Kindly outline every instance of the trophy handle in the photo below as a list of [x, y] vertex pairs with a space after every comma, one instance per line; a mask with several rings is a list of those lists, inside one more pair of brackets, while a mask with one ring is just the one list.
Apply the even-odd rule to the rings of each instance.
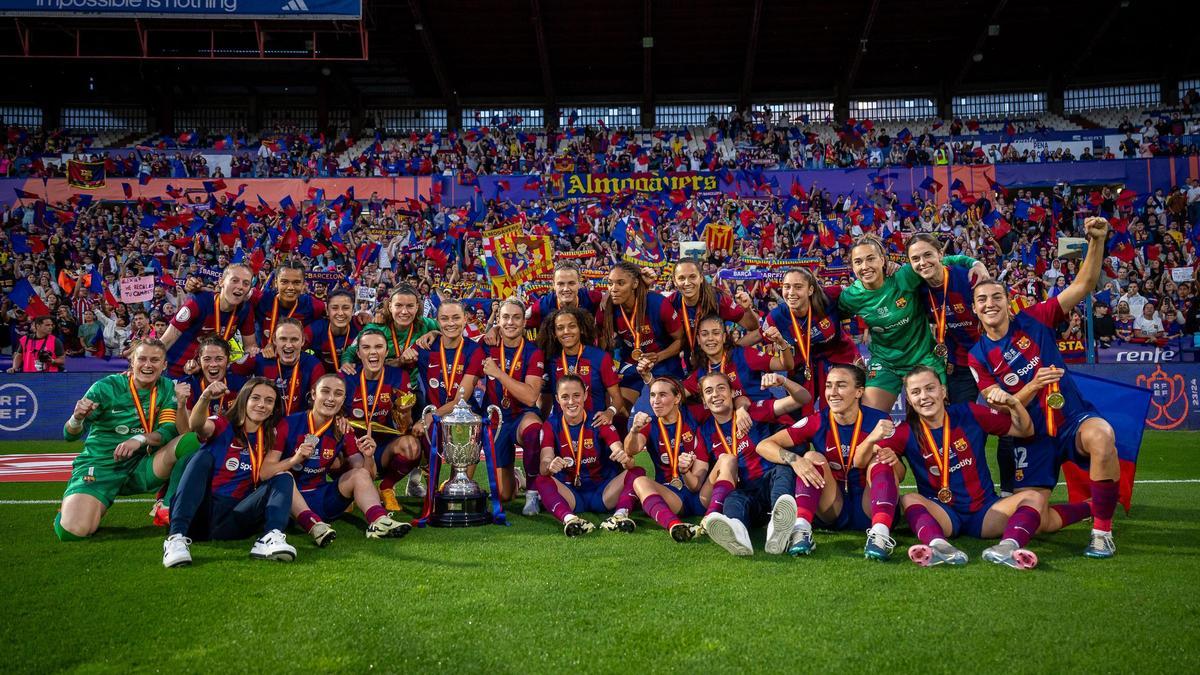
[[489, 420], [494, 416], [495, 418], [495, 426], [493, 432], [493, 437], [498, 436], [502, 427], [502, 412], [500, 408], [494, 404], [487, 407], [487, 413]]
[[[433, 416], [436, 412], [436, 407], [432, 405], [427, 405], [423, 410], [421, 414], [422, 419], [427, 416]], [[432, 441], [430, 433], [431, 429], [427, 427], [424, 431], [424, 435], [427, 441], [432, 445]]]

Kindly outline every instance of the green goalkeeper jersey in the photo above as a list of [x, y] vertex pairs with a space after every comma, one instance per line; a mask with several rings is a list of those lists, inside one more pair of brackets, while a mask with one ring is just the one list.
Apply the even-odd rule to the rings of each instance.
[[[95, 402], [97, 407], [85, 422], [85, 429], [77, 436], [64, 427], [64, 438], [70, 442], [84, 436], [82, 456], [111, 459], [115, 448], [121, 443], [138, 434], [158, 432], [164, 444], [176, 436], [176, 401], [173, 381], [165, 376], [160, 377], [154, 389], [137, 390], [142, 412], [152, 429], [145, 429], [130, 389], [131, 378], [127, 373], [109, 375], [92, 384], [84, 397]], [[138, 453], [118, 464], [134, 465], [143, 457]], [[155, 403], [151, 412], [152, 398]], [[147, 452], [153, 450], [147, 445]]]
[[[916, 291], [924, 280], [906, 263], [896, 273], [885, 277], [883, 286], [877, 289], [866, 289], [859, 280], [841, 292], [838, 302], [839, 309], [847, 316], [856, 315], [864, 320], [870, 333], [869, 350], [872, 359], [891, 369], [909, 369], [933, 353], [934, 342], [928, 319], [928, 313], [922, 305]], [[947, 265], [971, 267], [976, 260], [968, 256], [948, 255], [942, 261]]]

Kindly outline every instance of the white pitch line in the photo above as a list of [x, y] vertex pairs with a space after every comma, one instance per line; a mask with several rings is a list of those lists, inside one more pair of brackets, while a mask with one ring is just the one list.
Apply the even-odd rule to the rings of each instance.
[[[1135, 481], [1135, 485], [1187, 484], [1200, 484], [1200, 479], [1152, 479], [1146, 480]], [[61, 499], [43, 499], [39, 500], [0, 500], [0, 505], [40, 505], [61, 504]], [[134, 498], [130, 499], [119, 499], [114, 503], [152, 503], [157, 500], [146, 498]], [[910, 485], [901, 485], [902, 488], [911, 488], [916, 486]], [[1057, 486], [1062, 487], [1067, 484], [1060, 482]]]

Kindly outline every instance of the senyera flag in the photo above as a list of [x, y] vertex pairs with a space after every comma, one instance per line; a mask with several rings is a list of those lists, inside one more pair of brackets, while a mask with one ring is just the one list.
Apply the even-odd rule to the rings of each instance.
[[105, 187], [106, 181], [105, 162], [87, 162], [75, 160], [68, 160], [68, 167], [67, 176], [69, 187], [83, 189], [97, 189]]
[[[1116, 445], [1120, 469], [1119, 500], [1127, 512], [1130, 508], [1136, 465], [1144, 430], [1146, 417], [1153, 393], [1148, 389], [1085, 374], [1074, 371], [1070, 375], [1076, 383], [1084, 399], [1091, 402], [1107, 422], [1112, 426], [1116, 439]], [[1063, 466], [1070, 502], [1083, 501], [1090, 498], [1090, 481], [1088, 472], [1073, 463], [1069, 462]]]

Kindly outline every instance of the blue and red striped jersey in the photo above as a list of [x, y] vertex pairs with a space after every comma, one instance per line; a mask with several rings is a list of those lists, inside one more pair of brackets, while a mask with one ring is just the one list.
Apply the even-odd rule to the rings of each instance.
[[945, 302], [945, 332], [944, 339], [947, 346], [949, 363], [959, 367], [968, 366], [968, 351], [979, 341], [981, 334], [980, 326], [972, 307], [972, 287], [969, 279], [970, 269], [953, 266], [945, 266], [949, 273], [947, 284], [939, 288], [923, 283], [919, 296], [923, 305], [929, 310], [934, 330], [934, 338], [937, 339], [935, 312], [940, 313]]
[[244, 336], [254, 335], [255, 317], [251, 301], [242, 302], [231, 311], [218, 311], [216, 295], [210, 292], [199, 292], [188, 297], [171, 320], [171, 325], [177, 329], [181, 334], [168, 350], [167, 357], [170, 377], [181, 377], [186, 374], [183, 369], [186, 362], [195, 356], [202, 338], [216, 334], [227, 340], [239, 333]]
[[[327, 481], [328, 469], [339, 455], [346, 458], [358, 453], [356, 437], [351, 433], [340, 436], [335, 423], [329, 425], [322, 433], [318, 434], [320, 440], [314, 452], [304, 463], [292, 468], [292, 473], [298, 488], [302, 492], [310, 491], [318, 488]], [[276, 438], [282, 440], [283, 453], [281, 458], [286, 460], [295, 454], [295, 449], [299, 447], [310, 432], [309, 412], [301, 412], [285, 417], [276, 428]], [[313, 433], [321, 430], [314, 426]]]
[[[417, 349], [417, 371], [421, 377], [421, 384], [428, 402], [437, 407], [445, 405], [448, 401], [457, 399], [464, 375], [474, 375], [477, 381], [483, 376], [482, 365], [484, 351], [481, 345], [473, 340], [462, 338], [458, 347], [445, 347], [445, 368], [442, 363], [442, 337], [438, 336], [428, 350]], [[472, 401], [474, 393], [469, 391], [464, 393], [468, 402]], [[452, 384], [447, 382], [447, 373], [453, 370]]]
[[247, 434], [245, 439], [238, 439], [226, 416], [213, 417], [214, 427], [213, 435], [203, 444], [201, 451], [208, 452], [214, 456], [213, 474], [211, 480], [212, 495], [240, 500], [250, 494], [256, 486], [253, 480], [253, 462], [260, 462], [272, 449], [282, 451], [283, 437], [276, 435], [274, 448], [268, 447], [264, 444], [262, 457], [252, 459], [251, 451], [257, 452], [259, 435], [262, 431]]
[[611, 445], [621, 443], [615, 427], [607, 425], [596, 428], [585, 418], [581, 424], [567, 425], [560, 414], [551, 414], [549, 423], [555, 431], [556, 455], [571, 459], [573, 464], [554, 476], [565, 484], [573, 485], [578, 475], [580, 489], [589, 489], [599, 487], [620, 473], [624, 469], [611, 459]]
[[865, 486], [866, 473], [851, 466], [847, 466], [852, 448], [856, 447], [854, 431], [857, 425], [859, 430], [857, 443], [861, 443], [880, 421], [890, 417], [889, 413], [865, 406], [861, 406], [861, 427], [855, 422], [848, 425], [837, 424], [837, 439], [834, 438], [832, 412], [827, 407], [798, 421], [786, 430], [794, 447], [800, 447], [811, 444], [812, 448], [824, 456], [835, 479], [841, 484]]
[[560, 352], [556, 358], [550, 360], [545, 372], [546, 386], [543, 391], [553, 399], [555, 398], [557, 381], [566, 373], [571, 373], [580, 377], [588, 385], [588, 405], [587, 410], [589, 414], [602, 411], [607, 407], [606, 388], [619, 384], [620, 380], [612, 356], [600, 348], [588, 345], [576, 356]]
[[[675, 423], [662, 423], [662, 430], [658, 418], [654, 417], [649, 424], [638, 432], [646, 441], [645, 449], [654, 462], [656, 482], [665, 484], [671, 481], [674, 476], [671, 465], [672, 453], [677, 463], [678, 454], [693, 453], [698, 461], [709, 462], [709, 454], [697, 424], [685, 412], [681, 411]], [[677, 430], [680, 437], [676, 446], [676, 437]], [[663, 429], [667, 433], [664, 440]]]
[[[519, 347], [506, 347], [501, 344], [485, 347], [486, 357], [492, 359], [515, 379], [522, 382], [528, 377], [545, 378], [545, 367], [543, 354], [534, 342], [523, 339]], [[522, 404], [514, 397], [505, 397], [503, 388], [498, 380], [485, 378], [485, 405], [496, 405], [500, 407], [502, 420], [506, 424], [515, 420], [527, 412], [537, 412], [535, 407]]]

